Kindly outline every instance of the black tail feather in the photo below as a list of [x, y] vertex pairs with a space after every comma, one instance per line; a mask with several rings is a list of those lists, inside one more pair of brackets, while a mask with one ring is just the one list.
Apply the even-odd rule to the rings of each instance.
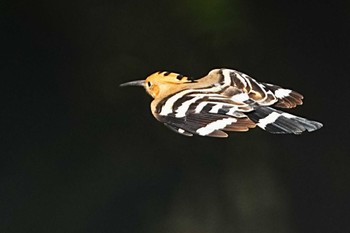
[[300, 134], [305, 131], [311, 132], [317, 130], [323, 126], [320, 122], [313, 121], [300, 117], [274, 109], [270, 107], [257, 107], [253, 112], [247, 113], [248, 117], [254, 122], [261, 128], [271, 133], [278, 134]]

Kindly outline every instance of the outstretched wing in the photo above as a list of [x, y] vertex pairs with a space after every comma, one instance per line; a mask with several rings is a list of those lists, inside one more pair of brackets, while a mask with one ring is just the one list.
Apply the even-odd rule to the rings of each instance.
[[269, 106], [273, 105], [277, 107], [286, 108], [293, 108], [298, 105], [302, 105], [303, 96], [297, 92], [273, 84], [265, 83], [261, 83], [257, 81], [251, 77], [241, 72], [235, 70], [227, 69], [222, 69], [223, 74], [231, 77], [232, 84], [231, 85], [236, 87], [243, 92], [248, 94], [249, 98], [255, 101], [260, 105], [265, 106]]
[[165, 124], [169, 128], [178, 133], [188, 136], [195, 134], [203, 136], [220, 137], [227, 137], [227, 134], [223, 131], [232, 131], [243, 132], [247, 131], [251, 128], [255, 127], [255, 123], [248, 118], [244, 113], [254, 110], [251, 105], [244, 103], [240, 103], [231, 99], [226, 96], [219, 93], [210, 93], [207, 89], [204, 93], [197, 90], [191, 92], [184, 90], [169, 97], [157, 104], [159, 106], [155, 115], [157, 119]]
[[221, 137], [225, 137], [229, 136], [223, 131], [232, 131], [243, 132], [247, 131], [251, 128], [255, 127], [255, 123], [246, 117], [242, 118], [238, 118], [225, 115], [208, 113], [198, 114], [189, 113], [185, 117], [177, 118], [173, 115], [164, 116], [160, 117], [160, 121], [164, 123], [168, 127], [174, 131], [178, 133], [182, 134], [186, 136], [191, 136], [195, 134], [202, 136]]

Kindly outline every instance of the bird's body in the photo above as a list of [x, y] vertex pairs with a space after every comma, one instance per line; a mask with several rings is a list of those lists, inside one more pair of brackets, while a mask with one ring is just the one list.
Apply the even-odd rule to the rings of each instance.
[[223, 137], [228, 137], [224, 131], [246, 131], [257, 126], [271, 133], [288, 134], [299, 134], [305, 131], [313, 131], [322, 127], [321, 123], [292, 115], [276, 109], [274, 107], [285, 108], [292, 108], [302, 104], [303, 96], [297, 92], [271, 84], [258, 82], [254, 79], [243, 73], [235, 70], [222, 68], [210, 71], [207, 76], [194, 80], [180, 74], [168, 72], [157, 72], [151, 75], [145, 80], [135, 81], [122, 84], [122, 86], [133, 85], [144, 86], [146, 90], [154, 99], [151, 104], [151, 110], [154, 117], [176, 132], [187, 136], [191, 136], [195, 134], [202, 136]]

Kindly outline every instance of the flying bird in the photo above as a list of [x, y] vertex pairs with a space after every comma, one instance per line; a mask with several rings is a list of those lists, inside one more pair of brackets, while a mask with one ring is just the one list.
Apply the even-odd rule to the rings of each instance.
[[323, 125], [321, 123], [287, 113], [280, 110], [277, 108], [292, 108], [302, 104], [303, 96], [297, 92], [272, 84], [257, 81], [246, 74], [232, 69], [221, 68], [212, 70], [204, 77], [197, 79], [190, 78], [186, 76], [172, 72], [162, 71], [157, 72], [149, 76], [144, 80], [130, 81], [119, 86], [143, 86], [146, 90], [154, 99], [151, 103], [151, 110], [154, 117], [159, 121], [172, 130], [180, 134], [187, 136], [197, 135], [215, 137], [227, 137], [227, 131], [233, 131], [244, 132], [257, 126], [271, 133], [278, 134], [300, 134], [305, 131], [311, 132], [321, 128]]

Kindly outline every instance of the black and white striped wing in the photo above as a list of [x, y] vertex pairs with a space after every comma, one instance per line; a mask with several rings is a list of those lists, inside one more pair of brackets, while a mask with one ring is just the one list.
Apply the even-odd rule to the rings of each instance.
[[160, 120], [168, 127], [174, 131], [178, 133], [182, 134], [186, 136], [191, 136], [195, 134], [200, 136], [223, 137], [229, 136], [223, 131], [231, 131], [244, 132], [251, 128], [255, 127], [255, 123], [254, 123], [247, 117], [243, 118], [239, 118], [233, 117], [217, 114], [198, 114], [189, 113], [185, 117], [177, 118], [173, 115], [171, 115], [160, 117]]
[[[243, 132], [247, 131], [251, 128], [255, 127], [255, 125], [242, 111], [252, 111], [251, 107], [247, 105], [235, 105], [230, 101], [228, 101], [226, 97], [216, 94], [209, 95], [209, 94], [188, 93], [175, 101], [167, 100], [160, 110], [157, 119], [162, 122], [171, 129], [176, 132], [187, 136], [191, 136], [195, 134], [202, 136], [221, 137], [227, 137], [227, 135], [224, 131], [234, 131]], [[169, 107], [169, 101], [173, 104]], [[179, 97], [182, 93], [177, 93]]]
[[251, 77], [241, 72], [235, 70], [227, 69], [221, 69], [223, 76], [230, 76], [231, 80], [231, 86], [235, 87], [244, 93], [248, 94], [248, 98], [253, 101], [260, 105], [265, 106], [269, 106], [273, 105], [277, 107], [286, 108], [293, 108], [297, 106], [302, 104], [303, 96], [297, 92], [272, 84], [266, 83], [262, 83], [257, 81]]
[[[248, 104], [253, 107], [252, 111], [246, 113], [247, 116], [261, 128], [271, 133], [282, 134], [299, 134], [305, 131], [311, 132], [322, 127], [321, 123], [313, 121], [274, 109], [273, 107], [288, 108], [293, 108], [303, 103], [302, 101], [303, 97], [302, 95], [292, 90], [283, 88], [274, 84], [260, 83], [247, 75], [237, 71], [225, 69], [222, 70], [223, 75], [230, 76], [232, 81], [232, 86], [236, 87], [242, 92], [240, 98], [241, 101]], [[235, 98], [233, 95], [230, 99]]]

